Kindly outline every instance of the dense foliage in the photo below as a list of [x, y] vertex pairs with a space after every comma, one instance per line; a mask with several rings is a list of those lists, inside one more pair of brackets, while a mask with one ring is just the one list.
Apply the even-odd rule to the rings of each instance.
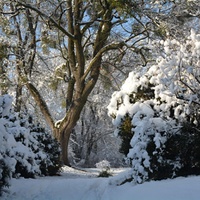
[[59, 170], [60, 166], [60, 150], [59, 145], [56, 140], [39, 125], [34, 125], [31, 117], [23, 116], [12, 111], [12, 99], [9, 95], [5, 95], [0, 97], [0, 158], [0, 188], [1, 192], [4, 186], [9, 186], [9, 179], [12, 177], [23, 177], [27, 178], [34, 177], [37, 175], [52, 175], [56, 174]]
[[[200, 42], [200, 36], [192, 30], [190, 35], [184, 40], [180, 42], [176, 40], [168, 40], [155, 43], [162, 53], [154, 65], [149, 65], [149, 67], [139, 72], [131, 72], [123, 85], [120, 91], [114, 93], [108, 107], [110, 116], [114, 117], [114, 123], [116, 126], [116, 134], [121, 134], [127, 115], [131, 117], [131, 121], [133, 136], [130, 142], [131, 147], [127, 155], [127, 161], [129, 161], [132, 167], [132, 172], [129, 179], [136, 183], [140, 183], [150, 179], [156, 179], [170, 178], [183, 175], [199, 174], [200, 170], [200, 166], [199, 151], [200, 147], [199, 120], [200, 113], [199, 112], [199, 92], [200, 82], [199, 78]], [[124, 130], [124, 135], [127, 133]]]
[[128, 154], [130, 147], [131, 149], [130, 141], [133, 135], [131, 120], [131, 117], [127, 114], [126, 114], [123, 119], [122, 119], [120, 124], [118, 136], [119, 135], [121, 139], [121, 145], [119, 151], [119, 152], [124, 154], [126, 156]]

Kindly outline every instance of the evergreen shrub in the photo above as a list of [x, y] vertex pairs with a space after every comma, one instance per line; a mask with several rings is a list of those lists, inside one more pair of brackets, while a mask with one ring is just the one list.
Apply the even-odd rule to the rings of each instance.
[[9, 179], [12, 177], [18, 178], [16, 177], [34, 178], [35, 176], [48, 175], [53, 175], [57, 174], [61, 166], [60, 159], [60, 145], [53, 136], [38, 124], [36, 125], [31, 117], [26, 114], [21, 114], [13, 112], [12, 107], [12, 99], [9, 95], [5, 95], [0, 97], [0, 194], [4, 188], [10, 185]]

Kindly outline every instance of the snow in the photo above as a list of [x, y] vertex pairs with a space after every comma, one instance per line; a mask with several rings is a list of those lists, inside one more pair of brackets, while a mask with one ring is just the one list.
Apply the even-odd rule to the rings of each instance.
[[[22, 178], [18, 179], [12, 179], [11, 186], [9, 189], [9, 193], [5, 194], [2, 198], [2, 200], [13, 200], [11, 199], [20, 200], [63, 200], [113, 200], [180, 200], [200, 200], [200, 192], [199, 188], [200, 182], [200, 176], [193, 176], [185, 178], [183, 177], [177, 178], [172, 180], [170, 179], [160, 181], [156, 181], [146, 182], [142, 184], [134, 185], [130, 183], [126, 183], [120, 186], [117, 186], [111, 183], [115, 177], [105, 178], [97, 178], [96, 176], [98, 173], [98, 169], [76, 170], [72, 168], [66, 167], [62, 171], [61, 176], [47, 177], [42, 177], [34, 179], [26, 179]], [[123, 171], [126, 169], [112, 169], [115, 174]]]
[[12, 98], [11, 96], [6, 94], [6, 95], [3, 96], [3, 98], [0, 98], [0, 115], [4, 116], [3, 117], [8, 115], [10, 111], [12, 103]]
[[[198, 118], [194, 117], [199, 115], [195, 113], [200, 109], [198, 103], [200, 100], [199, 76], [200, 72], [199, 68], [200, 58], [199, 54], [200, 48], [200, 35], [191, 30], [191, 35], [183, 41], [172, 40], [168, 39], [162, 42], [162, 45], [158, 48], [154, 48], [157, 53], [158, 58], [154, 64], [150, 63], [143, 69], [140, 72], [135, 70], [131, 72], [119, 91], [115, 91], [108, 106], [108, 115], [113, 118], [113, 125], [116, 127], [115, 136], [117, 133], [124, 134], [121, 128], [124, 124], [123, 120], [127, 114], [131, 119], [133, 137], [130, 142], [131, 148], [127, 156], [127, 160], [132, 163], [132, 174], [133, 182], [140, 183], [149, 179], [149, 171], [153, 174], [155, 169], [151, 167], [152, 156], [156, 157], [158, 163], [166, 163], [164, 158], [160, 156], [165, 150], [165, 144], [170, 137], [176, 134], [180, 134], [181, 130], [182, 124], [190, 122], [198, 125]], [[154, 143], [155, 148], [153, 152], [147, 147]], [[172, 161], [175, 169], [177, 169], [176, 165], [182, 166], [176, 162], [178, 161]]]

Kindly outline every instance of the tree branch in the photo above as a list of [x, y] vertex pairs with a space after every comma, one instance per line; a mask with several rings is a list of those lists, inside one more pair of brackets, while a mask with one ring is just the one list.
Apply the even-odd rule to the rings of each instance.
[[95, 62], [102, 56], [102, 54], [110, 50], [122, 48], [124, 46], [124, 42], [119, 42], [121, 43], [114, 43], [107, 45], [100, 50], [94, 57], [91, 61], [87, 69], [81, 79], [82, 81], [85, 80], [89, 73], [93, 67]]
[[47, 105], [45, 101], [43, 99], [39, 92], [33, 84], [29, 82], [25, 82], [26, 86], [30, 92], [34, 99], [36, 103], [39, 107], [48, 124], [53, 131], [55, 127], [54, 125], [54, 121], [51, 115]]
[[41, 16], [45, 17], [47, 19], [57, 28], [66, 35], [73, 40], [75, 40], [75, 36], [70, 33], [67, 31], [66, 31], [64, 27], [63, 27], [58, 23], [50, 16], [49, 16], [37, 8], [29, 4], [25, 4], [20, 2], [18, 2], [18, 6], [22, 6], [26, 8], [30, 9], [36, 12]]

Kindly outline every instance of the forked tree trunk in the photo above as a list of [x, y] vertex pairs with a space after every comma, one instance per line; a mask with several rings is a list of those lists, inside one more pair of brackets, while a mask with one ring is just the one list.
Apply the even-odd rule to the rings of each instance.
[[[19, 3], [20, 5], [33, 10], [48, 20], [56, 28], [68, 37], [67, 66], [67, 73], [70, 81], [69, 81], [66, 99], [68, 103], [65, 116], [58, 125], [55, 123], [50, 111], [49, 110], [46, 102], [43, 98], [38, 89], [29, 81], [28, 77], [26, 77], [25, 83], [28, 89], [35, 100], [51, 129], [53, 130], [56, 137], [60, 141], [62, 152], [62, 158], [63, 164], [69, 165], [68, 152], [68, 147], [70, 135], [78, 120], [79, 120], [80, 114], [86, 102], [89, 95], [93, 89], [99, 77], [102, 58], [103, 54], [111, 50], [121, 48], [121, 43], [117, 44], [112, 43], [106, 44], [112, 28], [112, 8], [106, 0], [104, 5], [101, 1], [100, 6], [101, 9], [100, 16], [95, 19], [99, 22], [98, 29], [96, 33], [96, 37], [94, 40], [92, 57], [89, 63], [85, 61], [85, 50], [86, 46], [82, 43], [88, 44], [84, 40], [86, 31], [93, 27], [93, 22], [86, 23], [84, 26], [80, 23], [85, 15], [80, 11], [84, 8], [84, 0], [74, 0], [76, 1], [67, 0], [67, 29], [64, 28], [51, 17], [52, 16], [47, 15], [40, 10], [34, 7], [29, 4]], [[24, 75], [19, 70], [19, 74]], [[99, 21], [99, 17], [103, 19]], [[90, 37], [88, 37], [89, 41]]]
[[71, 133], [77, 122], [79, 120], [80, 114], [85, 104], [86, 99], [82, 99], [82, 102], [81, 100], [75, 103], [77, 105], [72, 106], [68, 111], [65, 117], [57, 128], [56, 138], [59, 140], [61, 147], [61, 159], [63, 163], [64, 164], [70, 166], [69, 158], [68, 149], [70, 138]]

